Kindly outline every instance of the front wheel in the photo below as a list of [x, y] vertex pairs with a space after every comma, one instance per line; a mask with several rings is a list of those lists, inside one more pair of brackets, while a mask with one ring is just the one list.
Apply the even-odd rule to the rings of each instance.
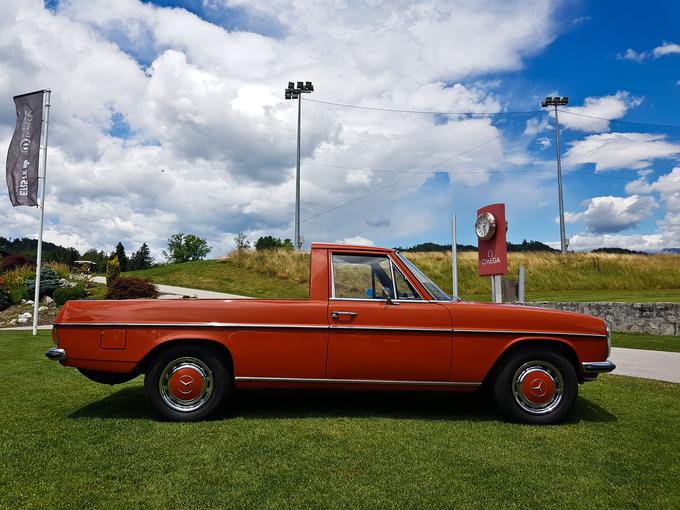
[[514, 420], [531, 424], [553, 424], [561, 421], [570, 413], [578, 394], [578, 384], [575, 371], [571, 363], [562, 355], [555, 351], [543, 349], [529, 349], [515, 353], [509, 358], [498, 374], [493, 387], [494, 399], [502, 411]]
[[204, 419], [216, 410], [227, 398], [230, 387], [231, 375], [220, 357], [213, 350], [203, 346], [175, 346], [161, 353], [153, 362], [145, 377], [144, 388], [147, 399], [153, 410], [163, 418], [174, 421], [195, 421]]

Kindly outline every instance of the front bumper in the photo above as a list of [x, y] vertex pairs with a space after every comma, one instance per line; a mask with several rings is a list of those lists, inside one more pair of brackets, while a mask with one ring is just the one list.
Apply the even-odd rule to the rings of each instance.
[[45, 355], [48, 359], [56, 361], [63, 361], [67, 359], [67, 355], [65, 350], [55, 347], [48, 350]]
[[598, 374], [603, 373], [607, 373], [612, 371], [617, 367], [614, 363], [608, 360], [604, 361], [594, 362], [583, 362], [582, 367], [585, 380], [592, 380], [596, 378]]

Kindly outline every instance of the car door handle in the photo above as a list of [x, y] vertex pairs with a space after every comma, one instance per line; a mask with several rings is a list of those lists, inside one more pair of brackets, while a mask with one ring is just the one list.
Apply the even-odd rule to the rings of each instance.
[[358, 315], [358, 313], [349, 311], [350, 312], [332, 312], [331, 317], [336, 320], [340, 318], [341, 316], [345, 316], [354, 317]]

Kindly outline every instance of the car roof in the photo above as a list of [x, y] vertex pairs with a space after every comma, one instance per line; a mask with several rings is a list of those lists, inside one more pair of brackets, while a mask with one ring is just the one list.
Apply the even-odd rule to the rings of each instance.
[[353, 245], [337, 243], [320, 243], [314, 242], [310, 245], [312, 249], [326, 249], [335, 250], [350, 251], [373, 252], [382, 252], [389, 253], [396, 251], [392, 248], [388, 248], [371, 246], [361, 245]]

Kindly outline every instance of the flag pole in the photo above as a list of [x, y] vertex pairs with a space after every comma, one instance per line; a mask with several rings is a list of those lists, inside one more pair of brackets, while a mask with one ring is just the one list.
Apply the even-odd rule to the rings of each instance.
[[48, 139], [49, 117], [51, 93], [50, 89], [44, 90], [42, 125], [43, 135], [41, 139], [43, 142], [40, 147], [41, 156], [40, 159], [40, 178], [42, 181], [42, 192], [40, 210], [40, 216], [36, 266], [36, 273], [34, 302], [33, 325], [33, 336], [37, 335], [39, 301], [40, 293], [41, 270], [42, 260], [42, 246], [44, 223], [45, 200], [46, 182], [46, 168]]

